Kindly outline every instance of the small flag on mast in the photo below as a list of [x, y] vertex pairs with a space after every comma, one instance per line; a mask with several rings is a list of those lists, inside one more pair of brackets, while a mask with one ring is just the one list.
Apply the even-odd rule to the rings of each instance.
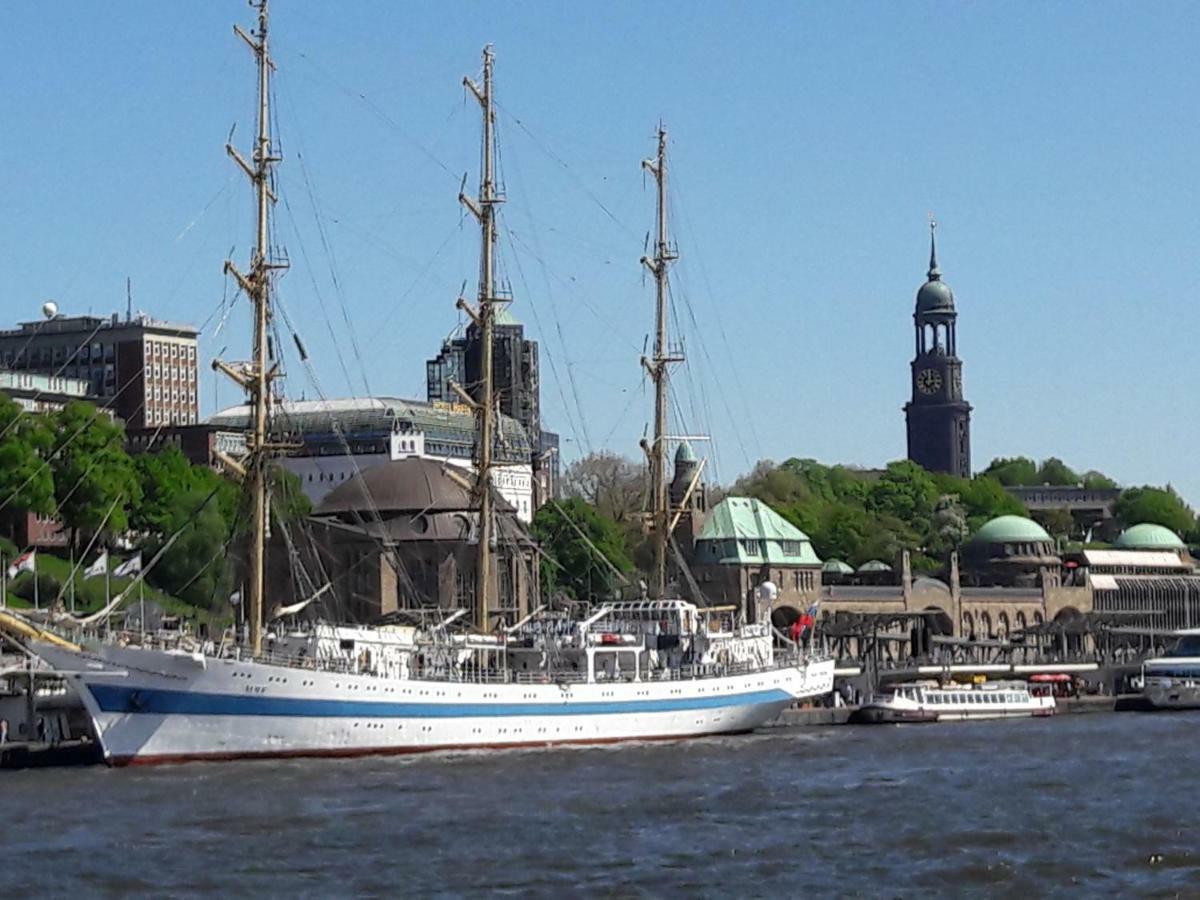
[[139, 552], [114, 569], [112, 574], [116, 577], [126, 577], [140, 573], [142, 570], [142, 554]]
[[7, 576], [10, 580], [18, 574], [25, 571], [36, 571], [36, 551], [32, 550], [16, 558], [7, 570]]
[[108, 551], [104, 550], [100, 555], [92, 564], [85, 569], [83, 576], [85, 579], [102, 575], [108, 570]]

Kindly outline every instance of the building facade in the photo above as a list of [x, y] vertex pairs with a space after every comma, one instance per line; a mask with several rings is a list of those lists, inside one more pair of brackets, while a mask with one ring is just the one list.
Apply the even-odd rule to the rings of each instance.
[[[555, 494], [558, 469], [558, 435], [542, 431], [540, 400], [539, 351], [537, 341], [526, 339], [523, 324], [514, 317], [506, 306], [500, 306], [495, 315], [493, 346], [493, 387], [500, 411], [520, 424], [531, 443], [530, 463], [534, 474], [534, 508]], [[454, 382], [476, 400], [483, 380], [481, 331], [478, 326], [471, 322], [461, 336], [447, 339], [436, 357], [427, 361], [427, 402], [457, 404], [461, 400], [450, 385]]]
[[0, 368], [87, 381], [90, 399], [108, 408], [130, 428], [193, 424], [199, 421], [196, 328], [157, 320], [143, 314], [122, 319], [115, 313], [111, 317], [54, 315], [39, 321], [20, 323], [16, 329], [0, 331]]
[[[295, 447], [281, 459], [282, 466], [298, 476], [305, 494], [318, 507], [326, 495], [358, 474], [385, 463], [408, 458], [436, 460], [473, 473], [474, 467], [475, 420], [473, 412], [466, 405], [441, 402], [430, 403], [392, 398], [353, 398], [324, 401], [281, 401], [273, 407], [272, 439]], [[531, 521], [535, 509], [531, 443], [521, 424], [502, 413], [497, 431], [492, 474], [493, 485], [522, 521]], [[249, 421], [249, 408], [243, 405], [226, 409], [207, 419], [206, 425], [219, 435], [246, 431]]]
[[931, 224], [931, 258], [926, 282], [918, 291], [914, 313], [915, 355], [911, 365], [911, 399], [905, 406], [908, 458], [930, 471], [947, 473], [960, 477], [971, 477], [970, 432], [971, 407], [965, 400], [963, 389], [962, 362], [957, 355], [956, 312], [953, 292], [942, 279], [937, 263], [935, 233]]
[[83, 379], [49, 375], [33, 372], [17, 372], [0, 369], [0, 392], [14, 401], [23, 409], [29, 412], [45, 413], [60, 410], [68, 403], [75, 400], [91, 400], [90, 383]]
[[[325, 574], [339, 615], [357, 622], [368, 622], [401, 611], [476, 609], [477, 514], [471, 493], [447, 474], [445, 468], [435, 460], [412, 457], [380, 464], [346, 481], [327, 494], [306, 526], [313, 540], [296, 543], [303, 570]], [[497, 510], [497, 534], [491, 590], [494, 601], [491, 607], [493, 625], [513, 624], [536, 606], [539, 593], [537, 550], [534, 543], [509, 506], [502, 502]], [[296, 567], [279, 537], [271, 553], [273, 583], [289, 587], [281, 594], [301, 598], [312, 588], [296, 583]]]

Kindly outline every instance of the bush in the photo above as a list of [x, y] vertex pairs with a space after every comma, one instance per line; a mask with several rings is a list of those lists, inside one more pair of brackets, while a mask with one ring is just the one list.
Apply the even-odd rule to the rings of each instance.
[[[54, 601], [62, 587], [62, 583], [51, 574], [39, 572], [36, 577], [37, 585], [37, 596], [40, 606], [45, 607]], [[10, 588], [11, 593], [33, 605], [35, 599], [34, 578], [31, 574], [22, 574], [16, 581], [15, 585]]]

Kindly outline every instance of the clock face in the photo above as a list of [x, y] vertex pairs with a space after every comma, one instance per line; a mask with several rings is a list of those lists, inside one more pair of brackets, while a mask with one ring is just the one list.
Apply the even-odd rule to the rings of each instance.
[[916, 381], [917, 388], [923, 393], [929, 395], [937, 393], [942, 388], [942, 376], [936, 369], [924, 369], [917, 374]]

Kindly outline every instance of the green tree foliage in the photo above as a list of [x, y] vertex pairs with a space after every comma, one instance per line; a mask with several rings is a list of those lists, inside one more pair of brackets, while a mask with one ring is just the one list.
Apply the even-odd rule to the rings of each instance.
[[827, 559], [836, 557], [856, 566], [872, 558], [892, 564], [903, 549], [911, 552], [915, 569], [935, 569], [949, 552], [960, 545], [969, 532], [990, 518], [1008, 513], [1025, 515], [1023, 505], [1008, 494], [998, 480], [985, 474], [968, 480], [932, 474], [908, 460], [890, 463], [884, 470], [863, 470], [840, 466], [825, 466], [811, 459], [790, 459], [778, 466], [765, 461], [731, 487], [732, 494], [758, 497], [810, 536], [817, 553]]
[[0, 394], [0, 451], [0, 502], [5, 504], [0, 516], [9, 535], [13, 536], [15, 523], [28, 511], [46, 515], [53, 513], [55, 509], [53, 473], [44, 458], [48, 453], [53, 441], [53, 436], [43, 416], [27, 412], [5, 395]]
[[994, 478], [1003, 486], [1035, 485], [1040, 483], [1038, 479], [1038, 467], [1035, 461], [1027, 457], [995, 458], [983, 473]]
[[1116, 515], [1123, 528], [1142, 523], [1152, 523], [1162, 525], [1183, 536], [1196, 528], [1197, 522], [1195, 513], [1187, 506], [1179, 495], [1168, 485], [1165, 489], [1148, 486], [1126, 489], [1116, 503]]
[[1062, 460], [1056, 457], [1050, 457], [1042, 462], [1038, 470], [1036, 484], [1060, 486], [1069, 486], [1081, 484], [1081, 477], [1066, 465]]
[[58, 511], [73, 536], [81, 530], [94, 531], [103, 525], [109, 533], [120, 533], [128, 528], [128, 510], [141, 502], [141, 489], [134, 465], [124, 448], [124, 429], [88, 403], [73, 400], [51, 417], [54, 434], [50, 462]]
[[152, 555], [157, 554], [177, 531], [178, 535], [148, 575], [147, 580], [157, 587], [196, 606], [213, 610], [223, 609], [233, 578], [231, 567], [226, 564], [226, 544], [230, 537], [231, 522], [221, 508], [219, 485], [214, 484], [185, 489], [179, 493], [158, 524], [157, 533], [146, 549]]
[[[611, 567], [598, 557], [596, 550], [615, 567], [623, 572], [631, 572], [634, 567], [626, 553], [621, 529], [613, 520], [601, 514], [590, 504], [578, 497], [547, 504], [538, 510], [533, 521], [533, 530], [546, 557], [540, 565], [544, 591], [561, 590], [575, 599], [594, 602], [608, 598], [615, 590], [619, 581]], [[580, 531], [588, 537], [586, 542], [580, 535]], [[596, 549], [589, 547], [588, 540]]]
[[1107, 489], [1116, 489], [1118, 485], [1116, 481], [1101, 472], [1094, 470], [1090, 470], [1082, 475], [1082, 482], [1084, 487], [1092, 490]]
[[150, 535], [169, 535], [176, 510], [182, 506], [186, 495], [200, 491], [205, 496], [216, 489], [218, 495], [215, 499], [219, 512], [231, 525], [236, 514], [239, 492], [237, 486], [206, 466], [194, 466], [177, 448], [171, 447], [156, 453], [145, 453], [133, 458], [143, 499], [130, 512], [130, 525], [133, 530]]

